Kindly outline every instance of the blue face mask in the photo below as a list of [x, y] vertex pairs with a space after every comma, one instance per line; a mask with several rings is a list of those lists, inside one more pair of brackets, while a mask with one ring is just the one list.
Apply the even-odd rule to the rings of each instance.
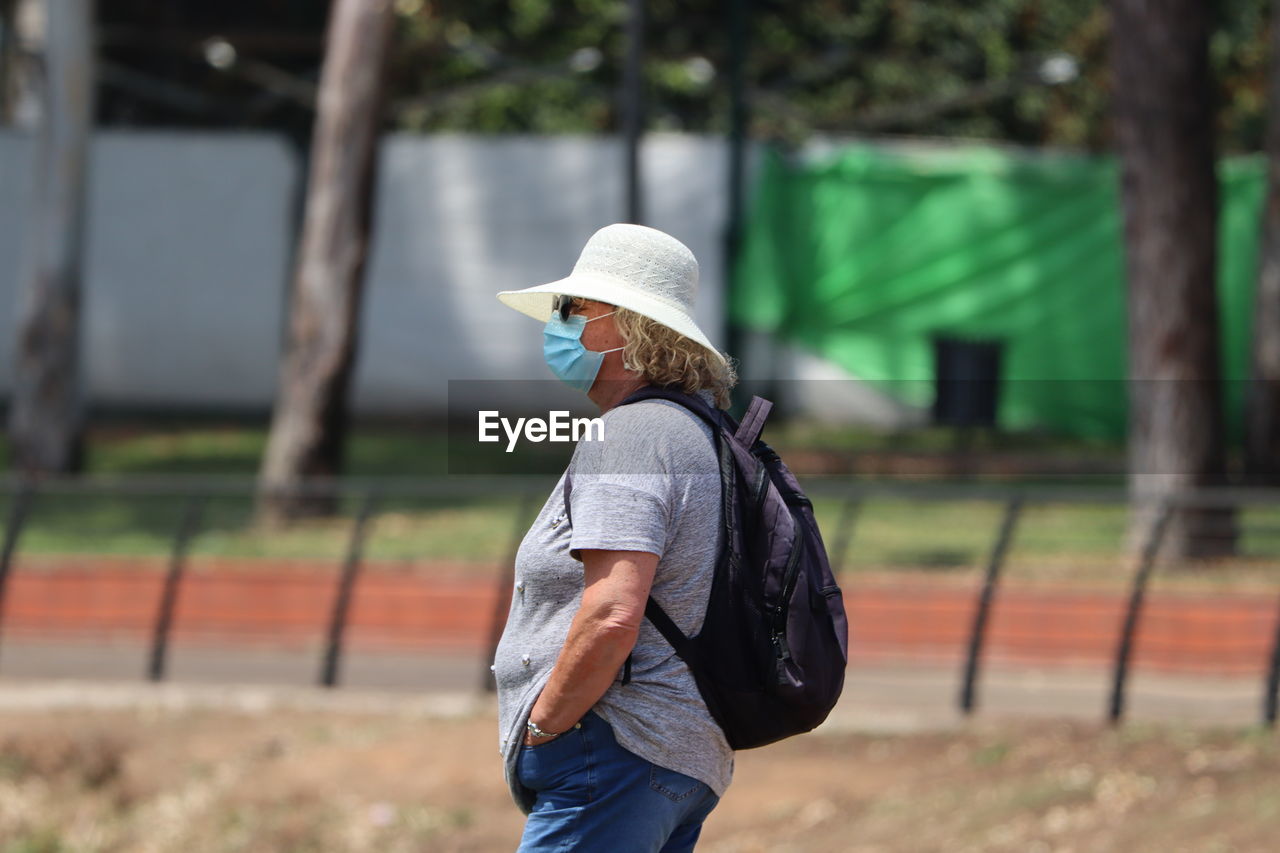
[[[564, 320], [557, 311], [548, 321], [544, 329], [544, 359], [554, 375], [571, 387], [584, 393], [589, 392], [607, 353], [624, 349], [620, 347], [600, 352], [587, 350], [580, 340], [588, 319], [581, 315], [570, 315]], [[591, 319], [600, 319], [610, 314], [604, 314]]]

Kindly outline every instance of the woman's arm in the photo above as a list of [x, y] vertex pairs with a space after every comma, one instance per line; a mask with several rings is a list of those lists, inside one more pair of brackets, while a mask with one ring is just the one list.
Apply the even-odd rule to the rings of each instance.
[[[636, 641], [659, 558], [655, 554], [639, 551], [612, 551], [583, 549], [580, 553], [585, 573], [585, 586], [581, 602], [549, 680], [532, 709], [529, 719], [546, 732], [561, 733], [579, 721], [612, 684]], [[535, 744], [549, 741], [526, 735], [525, 744]]]

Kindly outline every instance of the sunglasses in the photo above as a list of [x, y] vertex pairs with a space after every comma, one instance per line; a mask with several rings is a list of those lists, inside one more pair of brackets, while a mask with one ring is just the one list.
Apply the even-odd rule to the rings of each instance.
[[565, 295], [556, 295], [553, 301], [553, 315], [558, 313], [563, 323], [566, 322], [572, 311], [576, 297]]

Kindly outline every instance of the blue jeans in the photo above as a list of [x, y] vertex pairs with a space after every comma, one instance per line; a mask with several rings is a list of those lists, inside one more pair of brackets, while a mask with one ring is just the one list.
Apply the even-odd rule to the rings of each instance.
[[675, 853], [693, 850], [705, 819], [720, 799], [705, 783], [648, 762], [619, 746], [609, 725], [594, 713], [588, 713], [578, 729], [572, 729], [549, 743], [521, 749], [516, 765], [520, 782], [536, 793], [536, 800], [526, 824], [518, 853], [596, 853]]

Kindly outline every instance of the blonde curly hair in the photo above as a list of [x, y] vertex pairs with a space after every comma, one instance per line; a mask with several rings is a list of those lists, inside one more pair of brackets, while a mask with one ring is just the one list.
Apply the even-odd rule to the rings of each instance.
[[[691, 394], [706, 390], [712, 393], [718, 407], [727, 408], [730, 403], [730, 393], [738, 381], [735, 360], [726, 355], [723, 362], [708, 349], [668, 327], [632, 310], [602, 302], [614, 308], [615, 326], [623, 340], [623, 364], [626, 369], [636, 371], [651, 385], [672, 386]], [[589, 300], [581, 297], [571, 297], [571, 307], [576, 310], [582, 309]]]
[[727, 408], [730, 402], [730, 391], [739, 381], [733, 361], [727, 357], [723, 362], [708, 349], [664, 325], [631, 310], [618, 307], [614, 318], [616, 327], [624, 342], [623, 355], [624, 367], [639, 373], [652, 385], [673, 386], [689, 394], [704, 390], [711, 391], [718, 407]]

